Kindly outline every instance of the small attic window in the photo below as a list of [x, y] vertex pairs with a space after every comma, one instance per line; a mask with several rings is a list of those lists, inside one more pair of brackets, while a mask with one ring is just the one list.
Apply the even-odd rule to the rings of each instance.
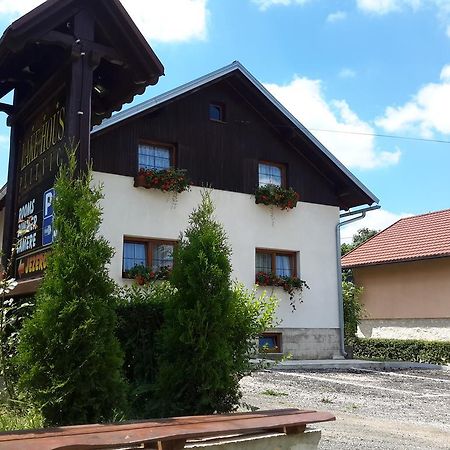
[[210, 103], [209, 106], [209, 119], [212, 121], [221, 122], [225, 122], [225, 105], [221, 103]]

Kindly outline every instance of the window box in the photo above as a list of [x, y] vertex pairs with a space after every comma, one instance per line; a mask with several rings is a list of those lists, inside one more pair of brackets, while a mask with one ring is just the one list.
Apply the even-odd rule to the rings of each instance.
[[171, 167], [167, 169], [147, 169], [141, 168], [135, 177], [134, 182], [134, 187], [143, 187], [147, 189], [157, 189], [166, 192], [171, 192], [180, 193], [190, 189], [190, 181], [185, 170], [172, 168]]
[[297, 202], [298, 202], [300, 198], [298, 193], [291, 188], [287, 189], [280, 186], [270, 184], [266, 184], [258, 187], [255, 191], [255, 203], [260, 204], [279, 207], [283, 210], [287, 210], [292, 209], [297, 206]]

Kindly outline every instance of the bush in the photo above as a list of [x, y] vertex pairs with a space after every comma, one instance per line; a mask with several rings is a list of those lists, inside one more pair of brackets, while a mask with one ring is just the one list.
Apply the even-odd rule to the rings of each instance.
[[202, 202], [198, 209], [191, 214], [189, 226], [175, 251], [175, 261], [171, 281], [176, 290], [172, 300], [167, 305], [161, 337], [161, 354], [159, 358], [159, 370], [155, 387], [155, 413], [162, 416], [221, 413], [235, 409], [240, 399], [239, 381], [247, 369], [246, 359], [250, 350], [255, 346], [254, 338], [271, 325], [274, 307], [268, 304], [264, 306], [254, 301], [254, 294], [245, 292], [242, 287], [233, 287], [231, 281], [230, 250], [223, 227], [213, 219], [214, 208], [208, 192], [204, 192]]
[[157, 338], [162, 326], [164, 318], [164, 309], [166, 304], [171, 301], [174, 291], [169, 282], [161, 282], [157, 283], [151, 283], [141, 287], [135, 286], [122, 288], [119, 293], [117, 306], [118, 324], [117, 335], [125, 355], [124, 364], [124, 374], [130, 387], [129, 392], [129, 401], [130, 407], [129, 418], [135, 419], [148, 418], [153, 414], [152, 393], [153, 387], [158, 371], [158, 351]]
[[363, 289], [358, 287], [353, 283], [343, 278], [342, 284], [344, 316], [344, 337], [347, 344], [351, 344], [357, 332], [357, 328], [363, 316], [363, 306], [360, 301], [360, 297]]
[[76, 163], [74, 151], [69, 157], [69, 165], [61, 168], [55, 184], [56, 196], [54, 204], [56, 239], [48, 259], [48, 266], [41, 286], [36, 295], [36, 309], [31, 319], [25, 322], [20, 338], [18, 361], [21, 374], [19, 386], [34, 407], [42, 411], [46, 425], [82, 424], [110, 420], [125, 406], [125, 384], [121, 376], [122, 354], [115, 334], [116, 322], [114, 290], [115, 286], [109, 276], [107, 267], [113, 254], [113, 250], [104, 238], [98, 237], [97, 233], [101, 222], [101, 212], [98, 203], [101, 198], [101, 188], [91, 188], [92, 177], [90, 173], [79, 178], [75, 176]]
[[450, 364], [450, 342], [414, 340], [373, 339], [355, 339], [353, 343], [354, 358], [366, 359], [389, 360], [426, 363], [442, 365]]

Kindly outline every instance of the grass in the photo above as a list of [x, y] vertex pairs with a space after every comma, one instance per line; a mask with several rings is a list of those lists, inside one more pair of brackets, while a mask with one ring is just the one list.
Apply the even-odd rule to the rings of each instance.
[[0, 405], [0, 431], [9, 431], [42, 428], [43, 426], [43, 417], [39, 412], [31, 408], [20, 408], [14, 409], [5, 405]]
[[270, 389], [268, 389], [264, 391], [263, 390], [262, 394], [265, 395], [277, 397], [284, 396], [288, 396], [288, 394], [283, 392], [278, 392], [274, 390]]

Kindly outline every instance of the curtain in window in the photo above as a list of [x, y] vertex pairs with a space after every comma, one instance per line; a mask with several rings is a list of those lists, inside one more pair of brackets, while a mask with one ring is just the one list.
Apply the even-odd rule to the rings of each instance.
[[148, 169], [154, 169], [161, 170], [166, 169], [170, 167], [170, 151], [168, 148], [160, 147], [149, 145], [139, 145], [138, 154], [139, 164], [139, 168]]
[[267, 164], [259, 163], [259, 186], [263, 186], [269, 184], [280, 186], [282, 185], [282, 172], [280, 167]]
[[173, 267], [173, 244], [160, 244], [153, 247], [153, 256], [152, 267], [154, 270], [159, 269], [163, 267]]
[[146, 266], [146, 247], [144, 243], [136, 243], [124, 242], [123, 265], [123, 270], [127, 271], [131, 269], [136, 266], [141, 265]]
[[276, 255], [276, 274], [279, 276], [292, 276], [291, 257], [287, 255]]
[[272, 255], [265, 253], [258, 253], [260, 252], [256, 253], [256, 258], [255, 265], [256, 273], [261, 272], [267, 273], [271, 273], [272, 271]]

